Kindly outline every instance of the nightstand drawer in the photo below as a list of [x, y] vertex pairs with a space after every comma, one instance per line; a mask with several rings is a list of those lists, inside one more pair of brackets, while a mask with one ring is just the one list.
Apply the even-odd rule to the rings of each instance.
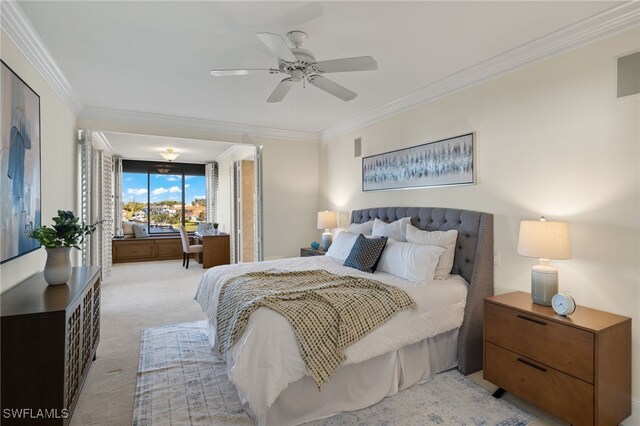
[[504, 307], [491, 303], [485, 303], [485, 339], [503, 347], [590, 383], [593, 383], [594, 371], [594, 335], [590, 332], [551, 321], [547, 318], [540, 317]]
[[505, 349], [486, 341], [485, 353], [488, 361], [485, 366], [485, 379], [493, 383], [499, 383], [501, 387], [517, 396], [529, 401], [536, 401], [536, 405], [567, 422], [574, 425], [592, 425], [594, 421], [594, 386], [563, 373], [531, 359]]

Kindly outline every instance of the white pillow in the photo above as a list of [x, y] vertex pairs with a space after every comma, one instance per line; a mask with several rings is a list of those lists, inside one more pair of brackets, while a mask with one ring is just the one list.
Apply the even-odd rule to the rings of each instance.
[[348, 232], [356, 234], [362, 234], [366, 236], [371, 235], [374, 223], [374, 221], [372, 220], [367, 222], [358, 224], [358, 223], [351, 223], [348, 229]]
[[433, 245], [426, 245], [403, 242], [399, 242], [389, 238], [378, 264], [376, 270], [389, 273], [413, 282], [424, 283], [433, 280], [436, 266], [441, 255], [445, 252], [444, 248]]
[[338, 259], [344, 262], [350, 253], [357, 238], [359, 234], [342, 231], [336, 236], [325, 255]]
[[399, 242], [406, 242], [406, 230], [407, 226], [410, 222], [411, 218], [407, 217], [395, 221], [389, 224], [377, 218], [374, 221], [372, 232], [372, 236], [386, 236], [395, 240]]
[[423, 231], [408, 223], [406, 230], [406, 237], [408, 242], [419, 244], [440, 246], [446, 250], [441, 256], [435, 272], [435, 279], [447, 279], [450, 275], [454, 262], [456, 242], [458, 234], [458, 230], [438, 231]]

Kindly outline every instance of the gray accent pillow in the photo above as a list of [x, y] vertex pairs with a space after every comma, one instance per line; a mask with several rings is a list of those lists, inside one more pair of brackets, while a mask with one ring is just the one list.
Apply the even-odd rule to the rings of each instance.
[[344, 266], [355, 268], [365, 272], [371, 273], [375, 272], [376, 267], [387, 242], [387, 237], [375, 238], [367, 238], [363, 235], [359, 234], [347, 258], [344, 263]]
[[136, 224], [133, 224], [132, 227], [134, 232], [135, 238], [148, 238], [149, 236], [148, 232], [146, 228]]

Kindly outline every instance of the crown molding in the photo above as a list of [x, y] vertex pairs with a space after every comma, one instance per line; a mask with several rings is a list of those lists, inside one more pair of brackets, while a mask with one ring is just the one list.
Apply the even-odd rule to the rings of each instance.
[[82, 103], [22, 10], [15, 0], [0, 1], [0, 27], [49, 84], [57, 95], [68, 105], [72, 112], [81, 117], [114, 120], [153, 125], [192, 128], [222, 133], [314, 142], [326, 140], [483, 82], [564, 52], [615, 34], [640, 24], [640, 2], [629, 1], [587, 19], [525, 44], [485, 61], [444, 78], [407, 95], [316, 133], [294, 130], [279, 129], [185, 117], [93, 107], [82, 107]]
[[235, 157], [239, 154], [248, 154], [247, 148], [251, 147], [255, 155], [255, 146], [247, 145], [233, 145], [221, 154], [219, 156], [217, 160], [218, 163], [229, 160]]
[[119, 121], [146, 125], [205, 130], [220, 133], [239, 135], [245, 135], [310, 142], [319, 142], [318, 134], [310, 132], [272, 128], [194, 118], [170, 115], [94, 107], [89, 106], [82, 109], [79, 118]]
[[100, 149], [107, 152], [112, 153], [114, 152], [113, 148], [108, 139], [102, 132], [98, 131], [92, 131], [92, 136], [95, 147], [96, 146]]
[[55, 93], [65, 102], [72, 112], [77, 115], [82, 107], [82, 102], [65, 77], [54, 59], [18, 4], [12, 0], [0, 2], [0, 27], [44, 79], [52, 88]]
[[351, 119], [330, 127], [320, 132], [319, 137], [321, 141], [327, 140], [353, 130], [418, 106], [508, 73], [567, 51], [607, 37], [631, 28], [640, 25], [640, 1], [629, 1], [599, 14], [522, 45], [428, 85], [410, 94], [370, 110]]

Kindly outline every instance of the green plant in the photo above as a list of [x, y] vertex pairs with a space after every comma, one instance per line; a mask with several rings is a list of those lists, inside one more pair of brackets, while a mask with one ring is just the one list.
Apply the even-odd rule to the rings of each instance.
[[48, 248], [65, 247], [73, 247], [80, 250], [79, 246], [84, 240], [85, 236], [93, 233], [102, 221], [99, 221], [91, 225], [87, 225], [83, 222], [79, 224], [79, 219], [70, 211], [58, 210], [58, 215], [52, 218], [54, 224], [51, 228], [44, 225], [39, 228], [35, 228], [29, 233], [29, 237], [37, 240], [44, 246]]
[[212, 225], [214, 229], [218, 229], [219, 225], [218, 223], [214, 222]]

